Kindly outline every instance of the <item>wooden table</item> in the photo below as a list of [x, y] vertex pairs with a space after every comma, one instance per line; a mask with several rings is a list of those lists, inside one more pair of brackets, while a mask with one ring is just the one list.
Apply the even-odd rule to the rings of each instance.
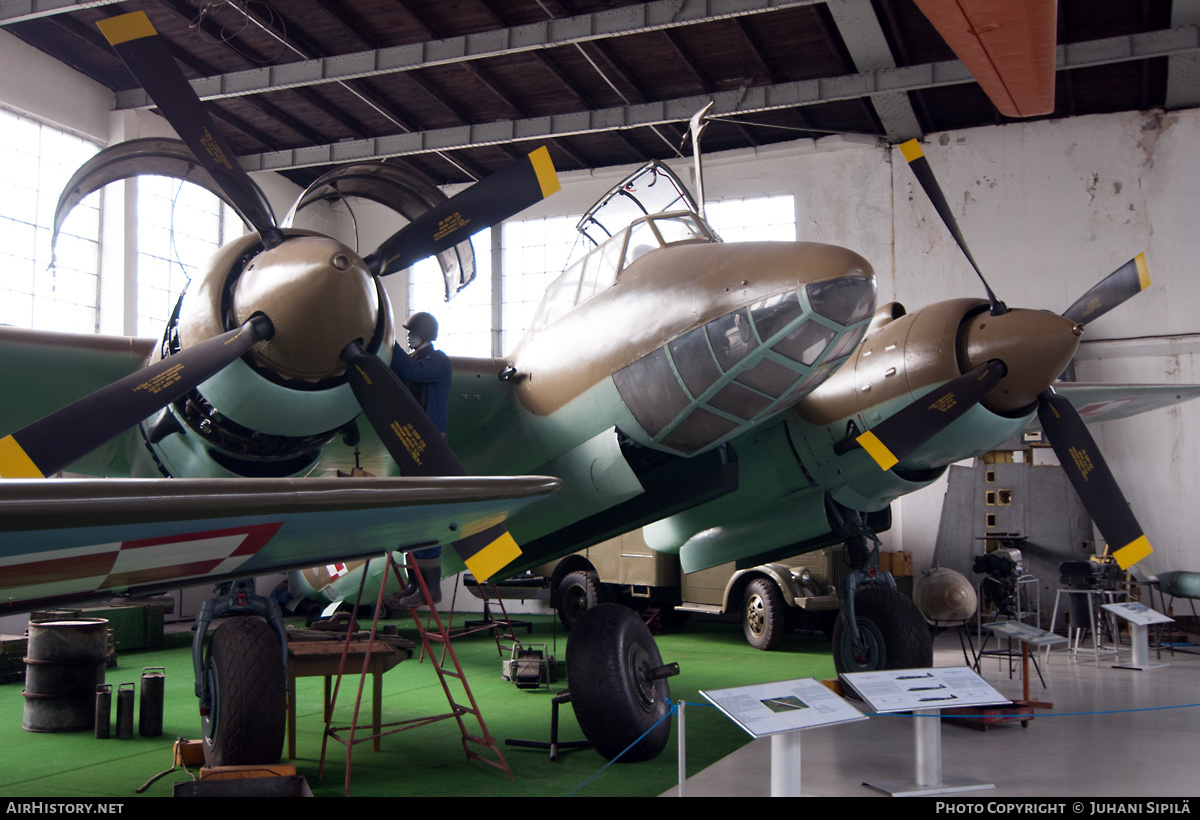
[[[296, 680], [302, 677], [324, 676], [323, 719], [328, 722], [331, 712], [331, 677], [337, 674], [345, 645], [344, 640], [317, 641], [294, 641], [288, 643], [288, 698], [287, 751], [289, 759], [295, 759], [295, 737], [296, 715], [295, 702]], [[377, 639], [373, 642], [358, 641], [351, 643], [343, 674], [356, 675], [363, 671], [363, 660], [369, 645], [371, 649], [371, 657], [366, 672], [372, 676], [372, 725], [380, 726], [382, 709], [382, 675], [410, 657], [411, 650], [398, 649]], [[372, 743], [373, 751], [380, 751], [380, 738], [376, 737]]]

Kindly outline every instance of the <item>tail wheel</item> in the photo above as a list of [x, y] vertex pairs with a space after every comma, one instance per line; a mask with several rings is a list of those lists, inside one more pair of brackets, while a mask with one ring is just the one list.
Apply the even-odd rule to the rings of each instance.
[[206, 764], [210, 766], [272, 764], [280, 761], [285, 731], [286, 673], [282, 667], [279, 642], [274, 630], [261, 618], [243, 616], [230, 619], [216, 629], [208, 647], [204, 670], [211, 701], [207, 713], [201, 716]]
[[864, 644], [856, 649], [852, 630], [847, 628], [840, 614], [833, 628], [833, 649], [835, 668], [839, 673], [927, 667], [932, 665], [932, 641], [928, 627], [917, 608], [907, 597], [895, 590], [877, 585], [870, 585], [859, 589], [855, 594], [855, 615]]
[[602, 604], [586, 611], [576, 622], [570, 633], [566, 653], [572, 705], [582, 732], [604, 758], [611, 760], [646, 733], [645, 737], [620, 758], [621, 762], [638, 762], [655, 758], [665, 747], [670, 735], [670, 692], [666, 679], [653, 679], [649, 673], [663, 664], [659, 651], [648, 629], [631, 609], [617, 604]]

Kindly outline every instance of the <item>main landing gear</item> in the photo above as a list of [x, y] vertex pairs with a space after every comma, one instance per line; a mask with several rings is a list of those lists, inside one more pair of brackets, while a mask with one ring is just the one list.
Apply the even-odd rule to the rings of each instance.
[[670, 692], [666, 678], [679, 673], [678, 664], [664, 664], [656, 644], [647, 627], [630, 608], [611, 603], [598, 605], [585, 610], [572, 626], [566, 652], [571, 701], [578, 722], [585, 736], [602, 756], [611, 760], [640, 738], [639, 742], [620, 758], [621, 762], [639, 762], [654, 758], [665, 748], [670, 736]]
[[[915, 603], [897, 590], [892, 574], [878, 570], [879, 542], [873, 531], [866, 527], [858, 513], [840, 506], [826, 497], [831, 520], [841, 523], [852, 571], [839, 583], [840, 610], [832, 634], [835, 669], [838, 673], [926, 667], [932, 666], [932, 636]], [[868, 538], [873, 544], [868, 550]]]
[[[240, 580], [221, 586], [222, 594], [204, 603], [194, 626], [193, 655], [196, 694], [199, 700], [205, 756], [207, 766], [221, 766], [278, 763], [281, 757], [286, 721], [286, 637], [277, 600], [255, 595], [253, 580]], [[226, 615], [233, 616], [217, 627], [205, 652], [204, 644], [206, 632], [212, 620]]]

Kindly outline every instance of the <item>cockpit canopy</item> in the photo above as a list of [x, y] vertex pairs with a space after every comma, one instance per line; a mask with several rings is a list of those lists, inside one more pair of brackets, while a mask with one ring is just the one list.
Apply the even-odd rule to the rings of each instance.
[[695, 200], [679, 178], [668, 167], [652, 160], [622, 180], [595, 203], [575, 227], [592, 247], [585, 257], [570, 265], [548, 288], [528, 330], [545, 327], [617, 281], [622, 271], [635, 260], [652, 250], [671, 245], [694, 242], [721, 242], [709, 225], [699, 216]]
[[596, 202], [581, 219], [575, 228], [595, 246], [600, 245], [641, 217], [675, 211], [699, 212], [696, 202], [681, 180], [668, 168], [657, 161], [651, 161], [621, 181]]
[[711, 243], [719, 241], [704, 221], [693, 212], [673, 212], [638, 218], [567, 268], [565, 272], [548, 287], [530, 326], [530, 330], [542, 328], [552, 323], [578, 305], [615, 283], [624, 269], [649, 251], [672, 245], [695, 243]]

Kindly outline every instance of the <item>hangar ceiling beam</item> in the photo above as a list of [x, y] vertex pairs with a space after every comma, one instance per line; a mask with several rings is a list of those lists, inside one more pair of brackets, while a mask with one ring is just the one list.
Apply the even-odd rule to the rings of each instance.
[[[870, 0], [828, 0], [827, 6], [858, 71], [864, 72], [897, 67], [895, 60]], [[903, 90], [870, 94], [870, 100], [889, 140], [897, 143], [922, 136], [923, 132], [907, 95]]]
[[[824, 0], [696, 0], [681, 4], [675, 0], [659, 0], [645, 4], [621, 7], [605, 11], [455, 37], [229, 73], [190, 81], [200, 99], [218, 99], [414, 70], [427, 67], [481, 60], [485, 58], [596, 41], [629, 35], [816, 4]], [[143, 90], [133, 89], [117, 93], [117, 109], [147, 108], [153, 105]]]
[[85, 9], [115, 4], [121, 0], [0, 0], [0, 26]]
[[[959, 60], [954, 60], [819, 79], [743, 88], [737, 90], [565, 114], [478, 124], [245, 156], [240, 159], [248, 171], [277, 170], [466, 148], [476, 146], [538, 140], [583, 133], [613, 131], [685, 122], [709, 101], [715, 102], [711, 116], [752, 114], [757, 112], [810, 106], [840, 100], [858, 99], [880, 93], [903, 92], [973, 82], [973, 77]], [[1057, 47], [1057, 69], [1064, 70], [1178, 54], [1200, 54], [1200, 24], [1061, 46]]]
[[[1168, 109], [1191, 107], [1200, 105], [1200, 53], [1193, 52], [1189, 54], [1177, 54], [1170, 57], [1168, 63], [1168, 78], [1165, 104]], [[1200, 25], [1200, 0], [1173, 0], [1171, 23], [1174, 27]]]

